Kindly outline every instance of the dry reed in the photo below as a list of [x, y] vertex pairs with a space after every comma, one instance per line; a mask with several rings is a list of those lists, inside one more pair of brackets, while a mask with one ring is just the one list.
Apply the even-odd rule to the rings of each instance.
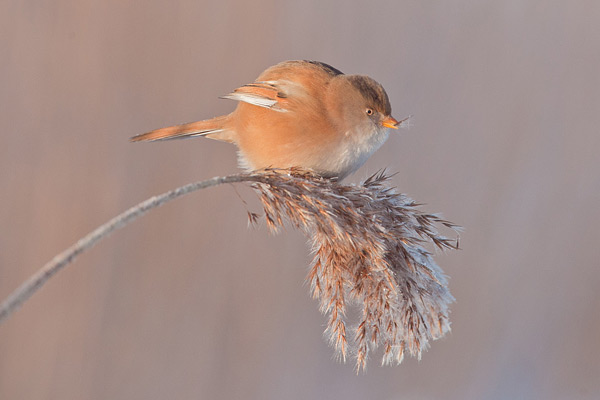
[[[356, 358], [357, 371], [365, 368], [369, 353], [381, 345], [383, 349], [383, 364], [400, 363], [405, 353], [419, 357], [430, 341], [441, 337], [450, 330], [449, 305], [454, 300], [448, 289], [446, 278], [424, 245], [431, 242], [440, 249], [457, 248], [458, 243], [438, 234], [437, 225], [457, 230], [457, 226], [435, 215], [421, 212], [412, 200], [385, 184], [389, 177], [382, 173], [372, 176], [360, 185], [342, 184], [298, 169], [282, 170], [269, 169], [214, 178], [186, 185], [146, 200], [120, 214], [80, 239], [45, 265], [18, 288], [0, 306], [0, 322], [6, 319], [51, 278], [79, 255], [116, 230], [125, 226], [150, 210], [191, 192], [225, 183], [250, 182], [259, 194], [267, 224], [275, 232], [287, 221], [311, 238], [314, 258], [308, 277], [313, 296], [319, 300], [321, 312], [328, 315], [326, 334], [342, 360], [351, 352]], [[346, 316], [349, 305], [356, 305], [361, 311], [360, 320], [348, 336]], [[255, 223], [260, 216], [249, 212], [250, 221]]]

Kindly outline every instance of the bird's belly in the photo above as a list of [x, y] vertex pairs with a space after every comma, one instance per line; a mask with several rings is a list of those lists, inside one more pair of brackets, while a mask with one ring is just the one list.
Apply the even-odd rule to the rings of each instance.
[[319, 165], [324, 163], [331, 153], [335, 137], [335, 130], [326, 119], [321, 120], [315, 119], [308, 121], [300, 119], [296, 112], [281, 112], [241, 103], [236, 110], [236, 143], [240, 151], [242, 165], [249, 169], [255, 169], [268, 167], [281, 168], [298, 167], [317, 170]]
[[298, 118], [298, 114], [293, 112], [281, 112], [241, 103], [236, 110], [236, 143], [239, 149], [240, 166], [249, 170], [264, 168], [283, 168], [298, 167], [312, 170], [323, 176], [342, 178], [357, 170], [383, 142], [387, 135], [379, 141], [357, 139], [360, 135], [348, 134], [335, 128], [325, 117], [302, 120]]

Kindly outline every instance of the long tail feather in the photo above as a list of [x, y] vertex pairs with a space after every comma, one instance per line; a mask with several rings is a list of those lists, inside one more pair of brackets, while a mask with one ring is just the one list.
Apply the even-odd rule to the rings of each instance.
[[177, 139], [198, 136], [208, 136], [211, 138], [219, 140], [229, 141], [227, 135], [221, 134], [220, 136], [219, 133], [226, 131], [225, 123], [228, 116], [222, 116], [211, 119], [163, 128], [158, 129], [132, 137], [130, 140], [133, 142]]

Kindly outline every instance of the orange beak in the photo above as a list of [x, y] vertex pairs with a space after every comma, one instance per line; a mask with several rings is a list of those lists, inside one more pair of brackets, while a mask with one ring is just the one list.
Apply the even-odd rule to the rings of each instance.
[[381, 125], [385, 127], [394, 129], [398, 129], [398, 126], [401, 121], [397, 121], [396, 119], [391, 116], [389, 116], [381, 122]]

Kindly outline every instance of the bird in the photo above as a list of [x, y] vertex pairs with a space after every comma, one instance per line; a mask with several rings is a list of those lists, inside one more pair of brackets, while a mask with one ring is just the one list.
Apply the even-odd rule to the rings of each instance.
[[268, 168], [279, 169], [298, 168], [310, 171], [318, 176], [340, 180], [355, 172], [388, 139], [389, 129], [397, 129], [407, 118], [399, 121], [391, 116], [391, 105], [387, 94], [382, 85], [366, 75], [347, 75], [328, 64], [318, 61], [296, 60], [282, 62], [268, 68], [253, 82], [242, 86], [221, 98], [238, 101], [237, 107], [229, 114], [205, 120], [158, 129], [132, 137], [132, 142], [166, 140], [200, 136], [235, 144], [238, 149], [238, 163], [241, 168], [248, 171]]

